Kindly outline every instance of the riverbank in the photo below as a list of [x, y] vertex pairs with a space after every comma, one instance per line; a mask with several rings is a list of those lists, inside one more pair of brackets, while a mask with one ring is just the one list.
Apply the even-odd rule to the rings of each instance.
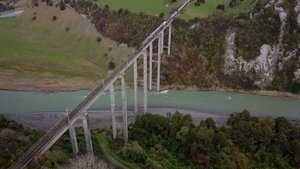
[[[50, 78], [31, 78], [25, 77], [27, 78], [18, 77], [16, 81], [15, 78], [4, 78], [0, 76], [0, 90], [17, 91], [42, 92], [42, 93], [67, 92], [83, 90], [91, 90], [98, 85], [102, 81], [94, 81], [88, 80], [81, 78], [67, 78], [69, 79], [58, 78], [54, 79]], [[263, 96], [282, 97], [292, 98], [296, 99], [300, 99], [300, 94], [296, 94], [288, 92], [268, 90], [245, 90], [241, 89], [221, 88], [199, 88], [195, 86], [185, 86], [181, 85], [181, 86], [175, 85], [177, 86], [167, 85], [162, 85], [160, 90], [175, 90], [198, 91], [212, 91], [233, 92], [251, 94], [259, 95]], [[132, 85], [128, 83], [128, 87], [132, 87]], [[115, 89], [119, 89], [121, 87], [116, 86]]]
[[[28, 128], [46, 130], [54, 125], [61, 118], [66, 115], [66, 112], [44, 112], [40, 113], [35, 113], [13, 114], [4, 114], [8, 119], [14, 120]], [[166, 116], [170, 113], [180, 112], [182, 114], [189, 114], [192, 118], [194, 124], [197, 125], [199, 124], [201, 120], [204, 120], [208, 118], [213, 118], [218, 126], [225, 126], [227, 121], [230, 116], [228, 113], [228, 115], [211, 113], [207, 113], [194, 110], [175, 108], [156, 108], [148, 108], [148, 113], [161, 115]], [[111, 128], [112, 123], [111, 122], [111, 114], [110, 110], [90, 110], [89, 113], [89, 124], [91, 129], [107, 128]], [[117, 128], [123, 128], [122, 111], [116, 111], [116, 122]], [[137, 114], [130, 110], [128, 112], [128, 122], [129, 124], [135, 121], [136, 117], [142, 114]], [[300, 125], [300, 121], [293, 119], [287, 119], [292, 123]], [[74, 124], [77, 126], [81, 126], [83, 123], [79, 120]], [[265, 118], [262, 116], [258, 118]]]
[[182, 90], [193, 91], [217, 91], [232, 92], [243, 93], [259, 95], [264, 96], [282, 97], [286, 97], [291, 98], [300, 99], [300, 93], [296, 94], [288, 92], [281, 91], [267, 90], [245, 90], [241, 89], [223, 88], [199, 88], [196, 86], [187, 86], [179, 85], [181, 86], [175, 85], [177, 86], [168, 85], [164, 85], [166, 86], [162, 86], [162, 89]]
[[[67, 114], [64, 112], [42, 112], [40, 113], [29, 113], [17, 114], [19, 113], [11, 114], [3, 114], [8, 118], [16, 121], [26, 127], [37, 129], [45, 130], [54, 125], [61, 118]], [[198, 125], [201, 120], [205, 119], [210, 117], [214, 119], [218, 125], [226, 125], [226, 121], [229, 116], [225, 115], [221, 115], [210, 113], [206, 113], [193, 110], [173, 108], [153, 108], [148, 108], [148, 112], [154, 114], [158, 114], [166, 116], [170, 113], [174, 113], [177, 111], [183, 114], [190, 114], [193, 120], [193, 123]], [[109, 110], [90, 110], [89, 113], [89, 120], [91, 129], [102, 128], [111, 128], [111, 114]], [[116, 120], [118, 129], [123, 127], [122, 115], [122, 111], [116, 111]], [[138, 114], [136, 114], [132, 111], [128, 111], [128, 123], [133, 123]], [[76, 125], [81, 127], [81, 122], [77, 121]]]

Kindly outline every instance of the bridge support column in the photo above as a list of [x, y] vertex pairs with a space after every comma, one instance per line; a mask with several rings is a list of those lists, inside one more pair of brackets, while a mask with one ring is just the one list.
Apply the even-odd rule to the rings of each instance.
[[76, 135], [75, 129], [73, 125], [71, 124], [69, 124], [69, 129], [70, 139], [72, 147], [73, 152], [73, 156], [76, 157], [79, 151], [78, 149], [78, 145]]
[[143, 79], [144, 83], [144, 112], [142, 113], [146, 113], [147, 111], [147, 89], [148, 91], [147, 84], [147, 53], [145, 50], [143, 53], [143, 71], [144, 81]]
[[168, 35], [168, 50], [167, 54], [170, 55], [171, 45], [171, 41], [172, 27], [172, 22], [170, 23], [168, 29], [169, 27], [168, 32], [169, 30]]
[[165, 52], [164, 51], [164, 31], [166, 30], [162, 30], [161, 35], [161, 53]]
[[117, 133], [116, 126], [116, 121], [115, 108], [115, 104], [114, 89], [114, 85], [113, 82], [110, 86], [110, 98], [111, 106], [112, 122], [112, 134], [114, 141], [116, 138]]
[[162, 46], [163, 34], [160, 34], [158, 40], [158, 52], [157, 67], [157, 92], [161, 91], [160, 90], [160, 72], [161, 62]]
[[149, 90], [152, 90], [152, 68], [153, 60], [152, 62], [153, 58], [153, 43], [151, 43], [149, 47]]
[[134, 112], [136, 113], [138, 112], [137, 101], [137, 61], [136, 59], [133, 63], [133, 69], [134, 73], [133, 71], [134, 79]]
[[82, 118], [84, 133], [85, 137], [86, 147], [88, 154], [90, 154], [93, 158], [93, 148], [92, 143], [90, 130], [89, 125], [89, 119], [87, 111], [84, 115], [84, 117]]
[[126, 87], [124, 75], [125, 77], [124, 73], [121, 77], [121, 87], [122, 99], [122, 103], [123, 119], [123, 123], [124, 127], [123, 125], [124, 131], [124, 142], [127, 143], [128, 141], [128, 128], [127, 113], [127, 106], [126, 91]]

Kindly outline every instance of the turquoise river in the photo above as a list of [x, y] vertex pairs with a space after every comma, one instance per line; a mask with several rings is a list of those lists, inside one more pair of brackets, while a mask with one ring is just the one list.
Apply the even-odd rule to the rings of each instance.
[[[213, 91], [177, 91], [173, 90], [165, 94], [158, 94], [155, 92], [148, 92], [148, 106], [158, 108], [175, 108], [191, 110], [222, 115], [228, 115], [233, 112], [236, 112], [245, 109], [249, 110], [253, 114], [261, 117], [268, 116], [274, 116], [272, 117], [283, 116], [298, 121], [300, 118], [300, 100], [291, 98], [281, 97], [262, 96], [251, 94], [233, 92]], [[16, 91], [0, 91], [0, 114], [15, 113], [35, 113], [56, 111], [61, 112], [67, 109], [71, 109], [87, 95], [89, 91], [83, 90], [81, 91], [48, 93]], [[109, 93], [105, 92], [92, 106], [91, 109], [108, 109], [110, 105]], [[127, 100], [129, 109], [133, 107], [133, 90], [127, 88]], [[117, 109], [120, 109], [120, 91], [116, 91], [115, 95], [117, 104]], [[139, 91], [138, 95], [139, 105], [141, 108], [143, 102], [142, 91]]]

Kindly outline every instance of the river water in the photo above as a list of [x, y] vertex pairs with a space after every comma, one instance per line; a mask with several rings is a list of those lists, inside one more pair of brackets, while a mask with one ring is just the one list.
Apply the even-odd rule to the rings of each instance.
[[[196, 111], [221, 115], [228, 115], [233, 112], [237, 112], [247, 108], [253, 115], [261, 116], [271, 116], [275, 117], [280, 116], [284, 116], [290, 119], [296, 120], [300, 120], [300, 100], [291, 98], [281, 97], [262, 96], [251, 94], [233, 92], [213, 91], [170, 91], [166, 94], [158, 94], [155, 92], [148, 92], [148, 107], [176, 108], [192, 110]], [[35, 92], [5, 91], [0, 91], [0, 113], [4, 114], [11, 113], [28, 113], [58, 111], [64, 111], [67, 109], [71, 109], [87, 95], [89, 91], [83, 90], [82, 91], [50, 93], [48, 94]], [[109, 93], [105, 92], [91, 107], [93, 109], [109, 109], [110, 104]], [[127, 88], [127, 100], [129, 109], [133, 107], [133, 90]], [[117, 109], [121, 109], [121, 98], [120, 91], [116, 91], [115, 94]], [[143, 106], [143, 98], [142, 91], [138, 91], [139, 106]]]

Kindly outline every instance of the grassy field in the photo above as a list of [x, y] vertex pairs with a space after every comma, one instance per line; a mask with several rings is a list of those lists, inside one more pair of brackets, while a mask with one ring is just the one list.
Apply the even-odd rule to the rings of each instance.
[[202, 18], [207, 17], [213, 14], [216, 10], [217, 5], [222, 4], [224, 4], [226, 6], [229, 2], [229, 0], [205, 0], [205, 3], [204, 3], [199, 6], [195, 6], [193, 1], [184, 12], [181, 17], [182, 18], [186, 19], [190, 19], [196, 17]]
[[[106, 76], [108, 71], [108, 64], [112, 59], [118, 64], [133, 50], [126, 47], [118, 47], [114, 41], [105, 38], [100, 35], [89, 22], [71, 9], [67, 8], [64, 12], [55, 7], [49, 7], [42, 3], [36, 8], [27, 7], [22, 16], [14, 18], [0, 19], [0, 82], [0, 87], [5, 89], [4, 83], [7, 82], [9, 84], [20, 83], [13, 77], [22, 77], [21, 83], [31, 82], [36, 83], [31, 79], [36, 77], [47, 78], [58, 81], [69, 79], [77, 79], [71, 82], [81, 83], [81, 79], [88, 81], [92, 81], [95, 83], [86, 83], [87, 87], [91, 86]], [[99, 43], [96, 42], [97, 37], [101, 37], [102, 41]], [[58, 18], [54, 21], [52, 19], [54, 15]], [[35, 20], [32, 19], [33, 16], [37, 16]], [[84, 86], [84, 84], [78, 84], [78, 86]], [[65, 30], [69, 27], [69, 31]], [[44, 83], [48, 83], [46, 79]]]
[[107, 4], [112, 9], [117, 10], [121, 8], [123, 9], [127, 9], [134, 12], [143, 12], [149, 14], [158, 15], [162, 12], [168, 15], [172, 8], [174, 8], [180, 5], [181, 1], [182, 3], [184, 1], [180, 0], [178, 2], [174, 3], [169, 3], [169, 1], [167, 0], [95, 0], [93, 1], [99, 5], [103, 6]]
[[226, 11], [225, 9], [225, 14], [229, 16], [238, 16], [240, 13], [245, 12], [249, 12], [250, 9], [252, 9], [258, 0], [244, 0], [237, 6], [232, 8], [228, 8], [228, 6]]
[[[125, 9], [129, 9], [130, 11], [137, 12], [142, 12], [155, 15], [159, 15], [162, 12], [166, 14], [167, 15], [170, 13], [171, 9], [179, 6], [185, 1], [183, 0], [179, 0], [175, 3], [170, 3], [170, 1], [168, 0], [150, 0], [152, 1], [146, 0], [95, 0], [95, 2], [99, 5], [103, 6], [107, 4], [113, 9], [117, 10], [121, 8]], [[181, 16], [181, 18], [186, 19], [190, 19], [196, 17], [207, 17], [214, 13], [218, 4], [225, 4], [225, 5], [229, 3], [229, 0], [206, 0], [206, 2], [205, 3], [200, 5], [201, 6], [195, 6], [193, 1], [191, 4], [190, 4]]]

